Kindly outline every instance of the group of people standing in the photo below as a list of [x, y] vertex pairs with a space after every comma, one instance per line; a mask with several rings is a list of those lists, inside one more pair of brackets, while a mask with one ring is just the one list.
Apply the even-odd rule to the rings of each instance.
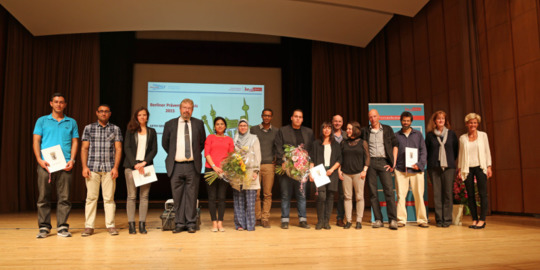
[[[114, 197], [122, 154], [124, 152], [124, 163], [127, 191], [127, 214], [130, 234], [136, 233], [135, 216], [136, 208], [137, 188], [133, 180], [132, 171], [137, 171], [144, 175], [144, 167], [153, 164], [153, 159], [157, 153], [157, 135], [155, 130], [147, 126], [149, 111], [143, 107], [137, 109], [129, 123], [124, 142], [120, 128], [109, 122], [111, 110], [109, 105], [101, 104], [96, 111], [97, 121], [86, 126], [83, 130], [81, 148], [82, 174], [86, 181], [87, 193], [85, 209], [85, 228], [81, 235], [90, 237], [94, 232], [95, 220], [100, 187], [102, 193], [107, 231], [112, 235], [119, 235], [115, 223], [116, 205], [114, 201]], [[36, 238], [44, 238], [48, 236], [52, 227], [50, 219], [52, 181], [56, 185], [58, 201], [57, 206], [57, 235], [70, 238], [69, 225], [67, 221], [71, 208], [69, 197], [70, 188], [72, 183], [72, 170], [75, 164], [79, 141], [78, 127], [75, 120], [67, 116], [63, 112], [67, 104], [64, 96], [60, 93], [54, 93], [51, 98], [52, 114], [38, 118], [33, 133], [33, 149], [38, 165], [37, 169], [39, 193], [38, 205], [38, 220], [39, 232]], [[40, 150], [59, 145], [68, 164], [65, 169], [51, 173], [49, 167]], [[148, 208], [148, 199], [150, 184], [140, 186], [139, 205], [139, 232], [146, 235], [146, 216]]]
[[[181, 116], [165, 122], [161, 146], [168, 153], [165, 162], [174, 200], [175, 226], [173, 233], [196, 233], [197, 203], [203, 152], [206, 159], [205, 172], [223, 173], [221, 162], [236, 149], [249, 149], [251, 154], [246, 166], [249, 183], [233, 190], [235, 230], [254, 231], [256, 226], [270, 228], [270, 214], [275, 167], [283, 165], [284, 145], [303, 146], [311, 156], [311, 166], [323, 164], [331, 181], [326, 185], [317, 188], [317, 229], [329, 229], [334, 202], [334, 193], [338, 195], [336, 225], [348, 229], [352, 226], [353, 194], [356, 205], [356, 229], [361, 229], [364, 210], [364, 186], [367, 179], [374, 216], [373, 228], [383, 227], [383, 217], [377, 192], [377, 178], [383, 186], [390, 229], [406, 226], [407, 218], [405, 199], [410, 186], [415, 199], [417, 225], [424, 228], [429, 227], [423, 198], [424, 190], [424, 169], [426, 165], [434, 188], [435, 214], [437, 227], [449, 227], [452, 221], [452, 186], [456, 172], [464, 180], [469, 194], [474, 194], [474, 186], [477, 182], [481, 203], [481, 212], [478, 218], [475, 196], [469, 196], [469, 203], [473, 217], [471, 228], [484, 228], [487, 211], [487, 179], [491, 177], [491, 157], [486, 133], [477, 130], [481, 117], [473, 112], [464, 119], [469, 132], [458, 139], [451, 129], [446, 113], [438, 110], [430, 119], [425, 142], [420, 131], [411, 128], [413, 117], [408, 111], [401, 114], [402, 129], [394, 134], [392, 128], [379, 122], [379, 114], [375, 109], [369, 112], [370, 125], [362, 128], [358, 122], [351, 120], [343, 131], [343, 118], [337, 114], [331, 121], [322, 123], [320, 137], [315, 141], [312, 129], [303, 126], [303, 113], [300, 109], [293, 112], [290, 124], [278, 129], [271, 124], [273, 111], [267, 107], [263, 111], [261, 124], [250, 127], [247, 119], [240, 119], [234, 138], [226, 136], [227, 122], [222, 116], [214, 118], [214, 133], [207, 137], [202, 121], [192, 116], [194, 104], [189, 98], [180, 103]], [[119, 235], [115, 223], [115, 207], [114, 196], [121, 158], [124, 151], [124, 165], [127, 190], [127, 214], [130, 235], [137, 233], [135, 219], [137, 190], [132, 173], [144, 174], [144, 168], [152, 164], [158, 150], [156, 130], [147, 126], [149, 111], [143, 107], [137, 109], [128, 125], [124, 141], [120, 128], [109, 122], [111, 107], [103, 103], [95, 110], [98, 121], [85, 126], [81, 140], [82, 174], [86, 181], [87, 195], [85, 210], [85, 228], [81, 236], [93, 235], [100, 186], [104, 202], [106, 228], [111, 235]], [[65, 237], [71, 236], [67, 221], [71, 207], [69, 196], [73, 169], [79, 143], [77, 122], [63, 113], [66, 106], [65, 96], [55, 92], [50, 101], [52, 113], [37, 119], [33, 134], [33, 149], [38, 165], [38, 217], [39, 231], [37, 238], [47, 238], [52, 227], [50, 219], [51, 181], [55, 183], [58, 197], [57, 212], [57, 235]], [[296, 195], [299, 227], [309, 229], [306, 211], [306, 184], [284, 175], [279, 177], [281, 192], [281, 229], [288, 229], [292, 193]], [[206, 183], [208, 194], [208, 203], [213, 232], [224, 232], [225, 195], [229, 184], [221, 177], [210, 184]], [[67, 162], [66, 169], [50, 173], [40, 150], [59, 144]], [[150, 184], [139, 186], [139, 233], [146, 234], [146, 220]], [[405, 148], [417, 148], [418, 163], [406, 167]], [[396, 178], [397, 206], [393, 189], [392, 172]]]

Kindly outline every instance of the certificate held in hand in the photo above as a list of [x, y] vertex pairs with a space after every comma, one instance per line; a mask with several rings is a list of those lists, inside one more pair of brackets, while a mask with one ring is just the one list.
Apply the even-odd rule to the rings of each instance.
[[44, 160], [48, 163], [49, 163], [48, 169], [50, 173], [51, 173], [65, 169], [67, 165], [63, 152], [59, 144], [51, 147], [44, 149], [41, 150], [42, 155]]
[[406, 167], [409, 168], [413, 168], [413, 164], [414, 165], [418, 163], [418, 150], [419, 149], [415, 148], [406, 147], [405, 149], [406, 163]]
[[330, 183], [330, 179], [326, 174], [326, 170], [323, 164], [320, 164], [310, 169], [310, 173], [314, 180], [316, 187], [319, 187]]
[[154, 167], [155, 166], [152, 165], [144, 167], [144, 174], [139, 174], [141, 173], [137, 170], [132, 170], [132, 174], [134, 181], [136, 187], [137, 187], [150, 183], [157, 181], [157, 178]]

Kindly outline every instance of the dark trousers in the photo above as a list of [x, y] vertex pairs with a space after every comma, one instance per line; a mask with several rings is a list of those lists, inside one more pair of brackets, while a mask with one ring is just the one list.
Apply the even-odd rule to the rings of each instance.
[[[338, 183], [338, 199], [336, 209], [337, 207], [337, 220], [343, 220], [344, 218], [345, 213], [344, 204], [344, 193], [342, 184], [341, 183]], [[332, 197], [333, 199], [333, 194]]]
[[52, 195], [52, 185], [56, 185], [57, 199], [57, 228], [64, 227], [70, 228], [67, 222], [71, 208], [71, 203], [69, 200], [70, 190], [72, 179], [72, 171], [65, 171], [63, 170], [55, 172], [51, 174], [51, 183], [49, 183], [49, 173], [39, 165], [37, 167], [37, 179], [39, 195], [37, 203], [38, 213], [38, 224], [39, 228], [46, 228], [49, 230], [52, 228], [50, 215], [51, 211], [51, 207], [50, 203]]
[[447, 169], [443, 171], [439, 166], [438, 168], [433, 168], [428, 170], [433, 186], [434, 196], [435, 217], [438, 224], [443, 224], [450, 225], [452, 222], [453, 200], [453, 185], [455, 177], [455, 169]]
[[[467, 192], [468, 196], [468, 205], [470, 209], [471, 213], [472, 219], [477, 221], [480, 220], [485, 221], [488, 209], [487, 181], [487, 176], [480, 167], [469, 167], [469, 173], [465, 182]], [[475, 187], [474, 178], [476, 175], [476, 183], [478, 191], [480, 198], [480, 209], [481, 207], [480, 217], [478, 217], [475, 192]]]
[[195, 170], [194, 162], [190, 162], [188, 163], [175, 163], [172, 175], [171, 176], [171, 186], [174, 203], [175, 219], [176, 226], [183, 227], [190, 227], [195, 228], [196, 224], [196, 203], [198, 195], [198, 189], [200, 173]]
[[371, 158], [371, 162], [369, 168], [367, 172], [367, 176], [371, 197], [370, 201], [374, 212], [375, 220], [383, 221], [383, 216], [381, 210], [378, 197], [377, 176], [378, 176], [382, 184], [386, 202], [387, 208], [387, 212], [389, 221], [397, 220], [396, 214], [396, 210], [395, 195], [393, 187], [393, 182], [391, 172], [387, 171], [384, 167], [386, 165], [391, 165], [383, 158]]
[[306, 197], [305, 195], [307, 191], [306, 188], [307, 187], [306, 183], [300, 183], [299, 181], [292, 179], [285, 175], [280, 176], [281, 198], [281, 222], [289, 222], [290, 206], [291, 197], [293, 192], [296, 194], [298, 215], [300, 222], [307, 221], [306, 206]]
[[[223, 221], [224, 217], [225, 208], [226, 204], [225, 203], [227, 187], [230, 185], [227, 182], [220, 178], [218, 178], [210, 185], [206, 184], [208, 193], [208, 205], [210, 216], [212, 221]], [[205, 172], [215, 171], [210, 168], [205, 168]], [[217, 204], [215, 203], [217, 198]], [[215, 215], [217, 211], [217, 216]]]
[[321, 224], [328, 223], [331, 215], [332, 213], [334, 201], [334, 191], [331, 191], [327, 189], [327, 185], [320, 187], [318, 189], [317, 205], [316, 203], [317, 211], [318, 223]]

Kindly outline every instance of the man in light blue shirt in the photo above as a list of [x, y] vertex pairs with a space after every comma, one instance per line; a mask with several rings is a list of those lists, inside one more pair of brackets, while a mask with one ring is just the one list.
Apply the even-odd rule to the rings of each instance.
[[[38, 165], [37, 169], [39, 197], [37, 203], [39, 232], [36, 238], [43, 238], [47, 237], [52, 227], [51, 225], [50, 216], [51, 209], [50, 202], [52, 194], [52, 183], [56, 184], [57, 196], [58, 200], [57, 205], [57, 235], [64, 237], [70, 237], [71, 235], [67, 221], [71, 208], [71, 203], [69, 199], [69, 195], [72, 179], [72, 170], [74, 166], [78, 147], [78, 139], [79, 137], [77, 124], [74, 119], [66, 116], [63, 112], [66, 106], [66, 102], [64, 96], [59, 93], [54, 93], [49, 104], [52, 108], [52, 114], [40, 117], [37, 121], [33, 133], [33, 149]], [[49, 171], [50, 164], [44, 160], [41, 150], [57, 145], [60, 146], [67, 163], [66, 167], [62, 170], [51, 173]]]

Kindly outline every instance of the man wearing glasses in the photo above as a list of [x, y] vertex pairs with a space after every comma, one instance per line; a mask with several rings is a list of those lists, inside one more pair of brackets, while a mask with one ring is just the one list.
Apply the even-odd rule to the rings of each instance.
[[271, 121], [273, 116], [273, 111], [269, 108], [265, 108], [262, 112], [262, 123], [256, 126], [251, 127], [250, 133], [255, 134], [258, 138], [260, 143], [261, 153], [260, 180], [262, 189], [263, 189], [264, 199], [261, 212], [260, 188], [257, 193], [255, 208], [256, 220], [256, 225], [266, 228], [270, 228], [269, 220], [272, 201], [272, 190], [274, 181], [275, 161], [275, 155], [274, 140], [278, 131], [278, 130], [271, 125]]
[[109, 105], [103, 104], [97, 108], [96, 114], [99, 120], [86, 126], [82, 136], [81, 161], [83, 168], [82, 175], [86, 179], [87, 195], [85, 210], [85, 229], [81, 236], [91, 236], [94, 232], [94, 226], [100, 187], [101, 184], [104, 204], [106, 226], [110, 235], [118, 235], [118, 231], [115, 227], [115, 212], [116, 208], [114, 200], [114, 196], [116, 183], [115, 181], [118, 176], [118, 169], [120, 164], [122, 149], [122, 135], [119, 127], [109, 122], [111, 111]]

